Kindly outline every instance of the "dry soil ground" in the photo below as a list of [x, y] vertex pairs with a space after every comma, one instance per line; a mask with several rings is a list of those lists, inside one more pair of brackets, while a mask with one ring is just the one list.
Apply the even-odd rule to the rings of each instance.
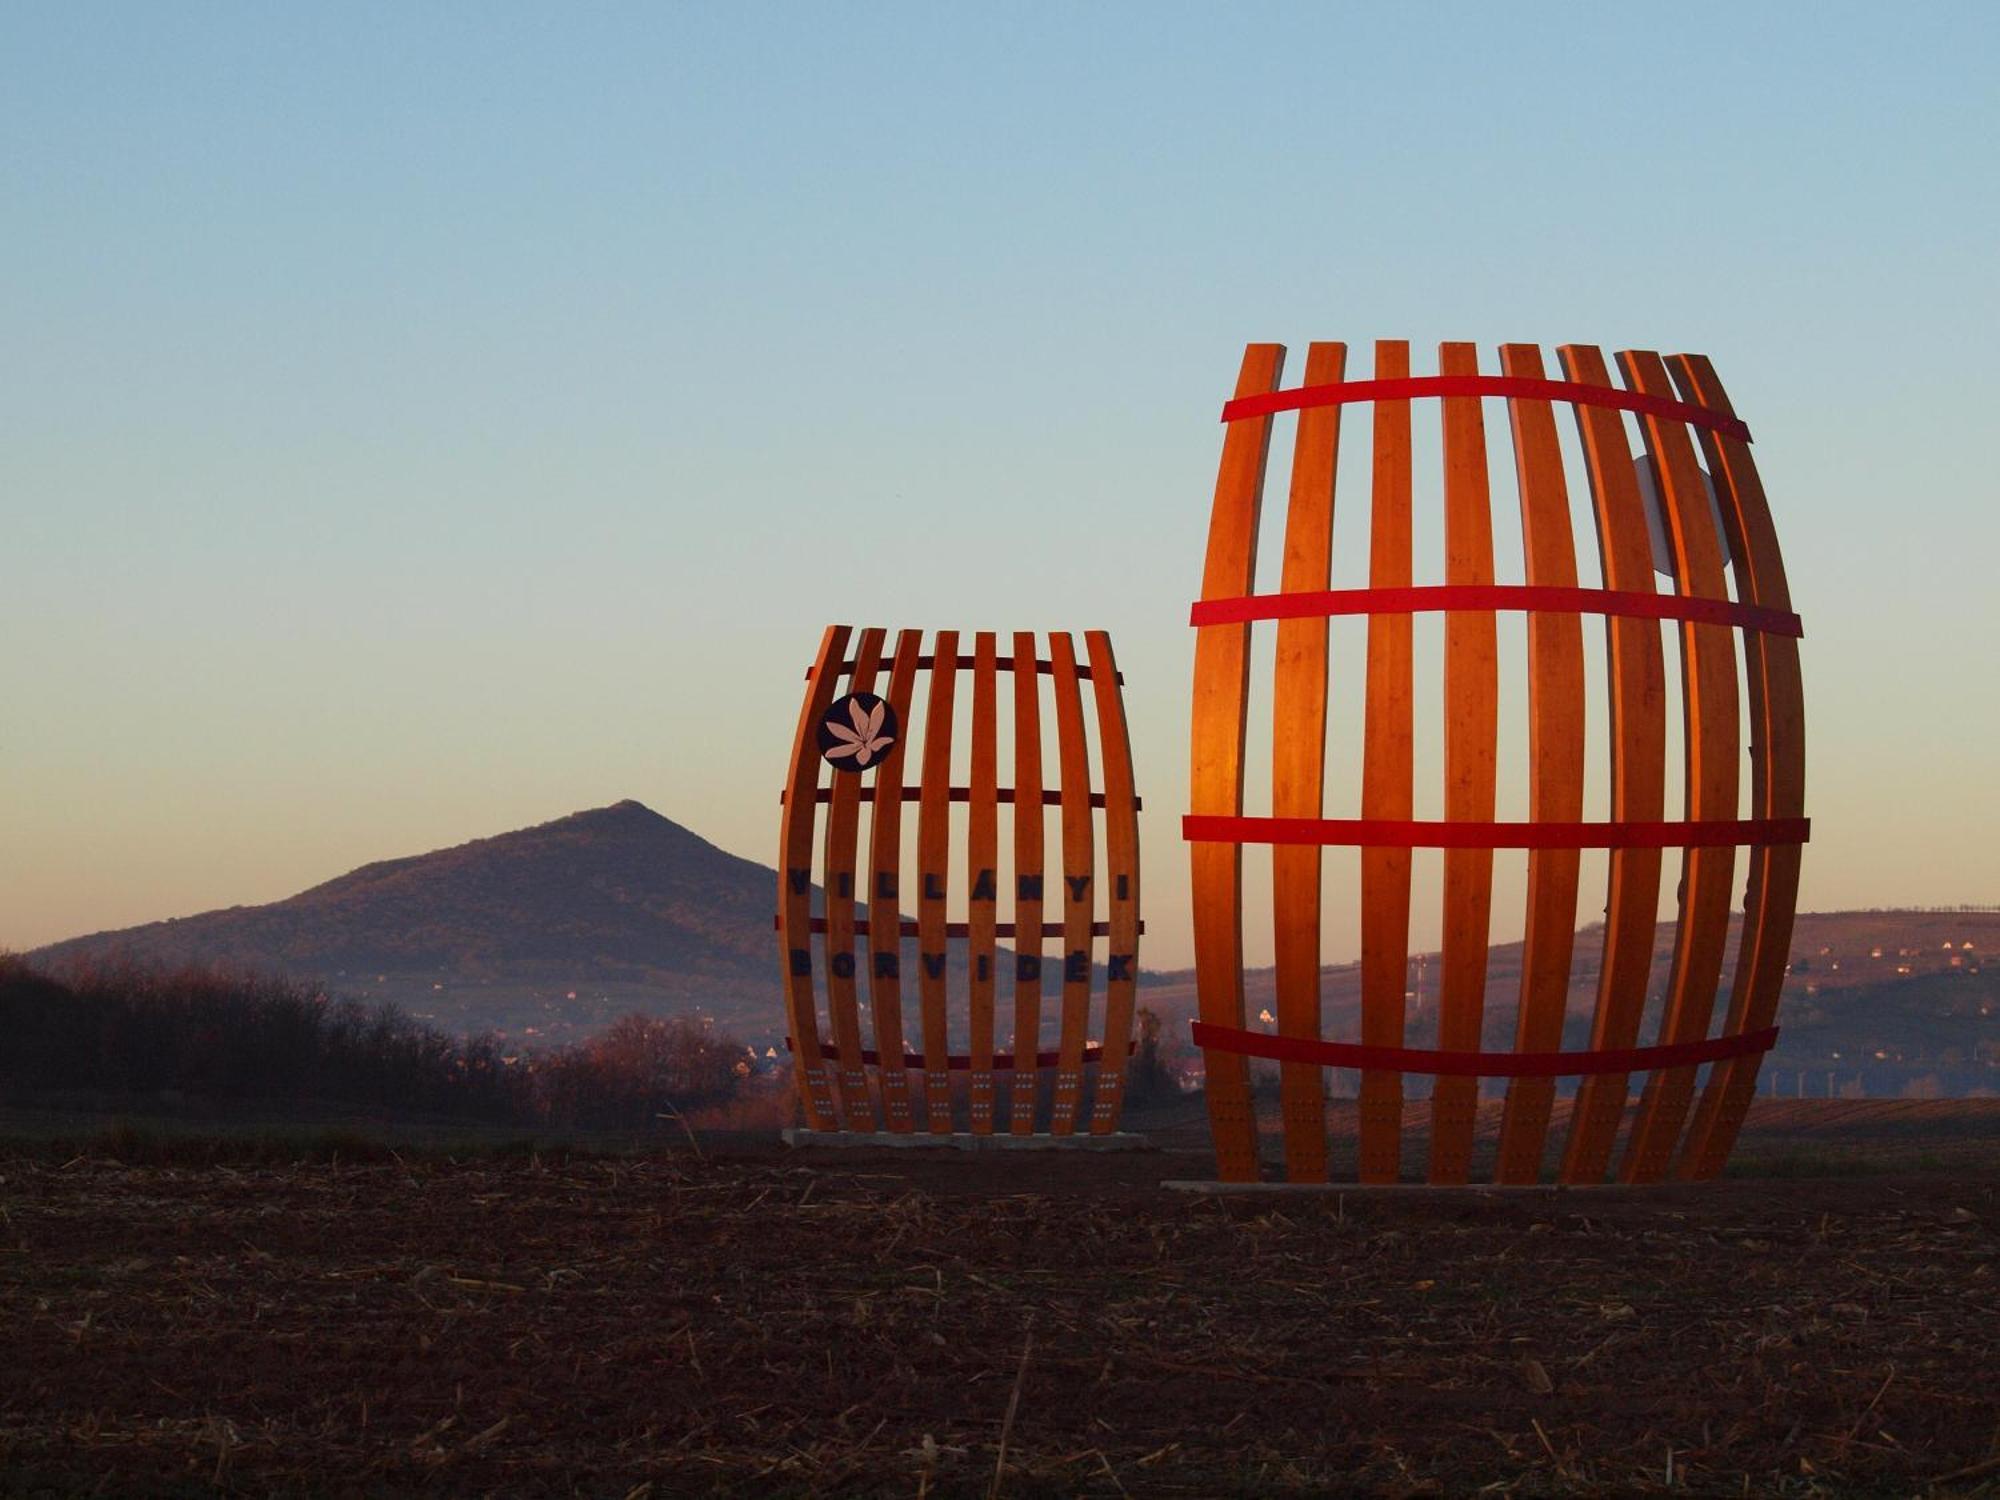
[[717, 1139], [619, 1158], [398, 1158], [299, 1165], [130, 1165], [108, 1155], [17, 1144], [0, 1174], [0, 1494], [981, 1495], [1436, 1493], [2000, 1494], [2000, 1111], [1947, 1105], [1841, 1121], [1788, 1107], [1745, 1137], [1746, 1176], [1704, 1186], [1499, 1194], [1398, 1191], [1232, 1200], [1162, 1193], [1159, 1180], [1207, 1173], [1186, 1121], [1161, 1123], [1170, 1152], [1122, 1156], [788, 1153], [767, 1144]]

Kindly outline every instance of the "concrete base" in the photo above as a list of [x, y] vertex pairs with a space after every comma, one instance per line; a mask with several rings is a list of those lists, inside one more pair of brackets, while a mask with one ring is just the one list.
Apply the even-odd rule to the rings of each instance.
[[821, 1131], [805, 1128], [786, 1128], [781, 1132], [783, 1143], [794, 1148], [818, 1147], [919, 1149], [926, 1148], [974, 1151], [1038, 1150], [1125, 1151], [1154, 1149], [1148, 1136], [1125, 1132], [1097, 1135], [1084, 1132], [1066, 1136], [1047, 1134], [1017, 1135], [1006, 1133], [983, 1135], [968, 1133], [950, 1134], [836, 1131]]

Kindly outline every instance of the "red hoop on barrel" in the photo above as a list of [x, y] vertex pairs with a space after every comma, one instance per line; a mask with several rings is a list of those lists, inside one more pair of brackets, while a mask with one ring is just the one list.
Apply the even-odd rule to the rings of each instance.
[[1544, 379], [1487, 375], [1441, 375], [1360, 381], [1342, 381], [1240, 397], [1225, 404], [1220, 420], [1227, 423], [1293, 410], [1358, 403], [1432, 397], [1499, 397], [1559, 401], [1576, 405], [1599, 406], [1682, 422], [1721, 433], [1747, 443], [1752, 439], [1747, 425], [1732, 415], [1666, 397], [1596, 385]]
[[1391, 848], [1496, 849], [1653, 849], [1804, 844], [1810, 836], [1809, 818], [1778, 819], [1584, 822], [1483, 822], [1293, 818], [1189, 814], [1182, 817], [1184, 841]]
[[1273, 1035], [1194, 1021], [1191, 1038], [1197, 1046], [1228, 1053], [1292, 1063], [1450, 1076], [1491, 1077], [1542, 1077], [1620, 1074], [1669, 1067], [1688, 1066], [1766, 1052], [1775, 1044], [1778, 1028], [1685, 1043], [1634, 1048], [1559, 1052], [1485, 1052], [1374, 1046]]
[[1197, 627], [1250, 621], [1466, 610], [1547, 611], [1724, 625], [1801, 639], [1803, 624], [1796, 613], [1689, 595], [1564, 587], [1512, 585], [1448, 585], [1276, 593], [1196, 601], [1190, 608], [1190, 624]]

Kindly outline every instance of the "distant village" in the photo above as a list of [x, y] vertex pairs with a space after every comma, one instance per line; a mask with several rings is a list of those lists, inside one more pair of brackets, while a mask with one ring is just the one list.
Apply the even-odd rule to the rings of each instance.
[[[1801, 915], [1780, 1013], [1781, 1042], [1763, 1067], [1760, 1088], [1769, 1097], [1866, 1099], [2000, 1096], [2000, 972], [1986, 976], [1980, 937], [2000, 929], [2000, 907]], [[507, 1061], [583, 1042], [632, 1010], [693, 1015], [737, 1039], [752, 1072], [783, 1067], [787, 1054], [780, 1006], [736, 1003], [726, 1008], [672, 1002], [641, 986], [587, 984], [557, 990], [460, 980], [433, 982], [434, 1003], [407, 1006], [415, 1017], [458, 1031], [473, 1013], [505, 1019], [491, 1030], [508, 1048]], [[1202, 1084], [1201, 1054], [1187, 1044], [1184, 1006], [1167, 1003], [1163, 1059], [1190, 1090]], [[1416, 954], [1411, 968], [1413, 1028], [1434, 1010], [1435, 959]], [[1331, 1070], [1328, 1090], [1336, 1099], [1358, 1093], [1358, 1077], [1347, 1070]], [[1493, 980], [1488, 1003], [1511, 1004], [1512, 977]], [[1265, 1008], [1252, 1017], [1269, 1028], [1276, 1020]], [[1486, 1093], [1503, 1094], [1505, 1082], [1489, 1079]], [[370, 980], [393, 986], [395, 976], [365, 976]], [[1728, 969], [1717, 1008], [1727, 1003]], [[1153, 981], [1142, 977], [1142, 1004]]]

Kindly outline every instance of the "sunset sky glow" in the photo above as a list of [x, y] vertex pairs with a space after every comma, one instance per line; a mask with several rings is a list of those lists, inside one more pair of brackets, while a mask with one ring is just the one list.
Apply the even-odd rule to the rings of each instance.
[[[14, 5], [0, 19], [0, 406], [0, 703], [0, 948], [287, 895], [347, 870], [633, 797], [739, 855], [774, 862], [778, 798], [805, 668], [825, 623], [1110, 630], [1126, 675], [1145, 843], [1148, 968], [1189, 961], [1184, 845], [1190, 628], [1226, 399], [1246, 340], [1285, 342], [1295, 384], [1309, 339], [1343, 339], [1363, 374], [1373, 339], [1407, 338], [1427, 371], [1439, 340], [1532, 341], [1709, 353], [1752, 429], [1805, 630], [1812, 840], [1800, 908], [2000, 901], [1999, 519], [1991, 432], [2000, 345], [2000, 8], [1753, 7], [267, 6]], [[1336, 676], [1359, 672], [1345, 623], [1334, 630]], [[1504, 409], [1491, 405], [1487, 440], [1505, 463]]]

